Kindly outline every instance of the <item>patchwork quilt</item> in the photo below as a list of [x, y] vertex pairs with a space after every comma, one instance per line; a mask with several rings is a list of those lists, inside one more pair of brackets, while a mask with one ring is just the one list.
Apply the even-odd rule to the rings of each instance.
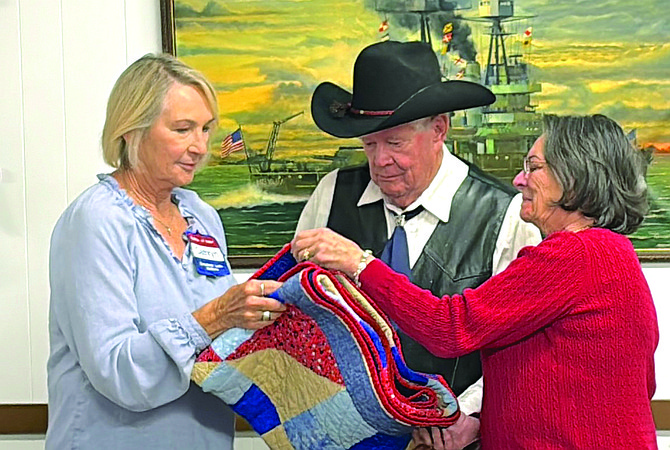
[[272, 296], [287, 305], [287, 310], [275, 323], [260, 330], [231, 329], [217, 338], [197, 358], [191, 377], [204, 391], [219, 397], [248, 422], [272, 449], [406, 449], [410, 443], [412, 428], [431, 426], [449, 427], [458, 418], [459, 412], [455, 397], [442, 377], [414, 372], [405, 365], [393, 326], [381, 310], [343, 274], [326, 270], [310, 263], [296, 263], [288, 245], [251, 277], [259, 279], [276, 279], [285, 283]]

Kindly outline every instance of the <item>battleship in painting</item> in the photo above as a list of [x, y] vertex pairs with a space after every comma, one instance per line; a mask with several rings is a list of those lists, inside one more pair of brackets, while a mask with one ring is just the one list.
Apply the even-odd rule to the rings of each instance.
[[[435, 50], [443, 64], [444, 78], [458, 78], [481, 83], [496, 93], [496, 102], [490, 106], [457, 113], [451, 119], [451, 126], [446, 142], [455, 154], [504, 180], [510, 181], [522, 165], [522, 158], [540, 133], [540, 116], [535, 110], [531, 96], [541, 90], [540, 84], [531, 80], [527, 64], [521, 52], [510, 52], [507, 40], [515, 40], [517, 47], [530, 45], [530, 37], [526, 31], [526, 41], [505, 29], [508, 24], [529, 18], [515, 17], [513, 0], [479, 0], [478, 5], [478, 16], [468, 19], [482, 23], [489, 42], [484, 70], [474, 59], [469, 61], [457, 53]], [[323, 176], [334, 169], [364, 163], [365, 157], [361, 147], [352, 146], [340, 147], [334, 155], [292, 160], [275, 158], [275, 150], [281, 126], [303, 113], [299, 112], [273, 122], [264, 152], [257, 152], [245, 147], [245, 163], [248, 167], [251, 180], [264, 189], [269, 191], [294, 194], [309, 193]], [[378, 11], [386, 15], [385, 26], [397, 15], [416, 15], [421, 25], [421, 39], [433, 46], [430, 28], [432, 16], [444, 17], [445, 10], [453, 11], [453, 3], [436, 0], [416, 0], [403, 2], [378, 0]], [[437, 23], [446, 30], [451, 23]]]

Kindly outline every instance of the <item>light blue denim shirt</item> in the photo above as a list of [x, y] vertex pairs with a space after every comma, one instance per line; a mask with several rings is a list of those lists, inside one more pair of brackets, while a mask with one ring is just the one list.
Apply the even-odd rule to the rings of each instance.
[[[234, 413], [215, 396], [204, 393], [189, 380], [196, 354], [212, 341], [190, 313], [236, 284], [232, 275], [211, 277], [197, 274], [188, 242], [182, 260], [177, 259], [154, 226], [149, 212], [132, 201], [110, 175], [99, 175], [99, 183], [86, 190], [63, 213], [53, 232], [50, 253], [50, 355], [48, 363], [49, 425], [46, 442], [46, 449], [231, 449], [234, 431]], [[176, 188], [172, 196], [188, 223], [188, 230], [214, 237], [227, 256], [224, 232], [216, 211], [190, 191]]]

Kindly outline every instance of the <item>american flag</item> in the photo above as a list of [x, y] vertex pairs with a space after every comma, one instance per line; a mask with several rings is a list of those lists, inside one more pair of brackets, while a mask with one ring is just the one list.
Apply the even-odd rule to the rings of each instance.
[[244, 142], [242, 137], [242, 133], [240, 127], [237, 130], [227, 135], [223, 140], [221, 144], [221, 158], [225, 158], [234, 152], [244, 149]]

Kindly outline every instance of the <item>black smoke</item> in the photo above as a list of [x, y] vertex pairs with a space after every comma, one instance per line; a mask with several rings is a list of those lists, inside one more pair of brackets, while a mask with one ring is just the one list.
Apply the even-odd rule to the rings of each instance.
[[421, 21], [422, 15], [428, 18], [430, 35], [434, 49], [441, 48], [442, 44], [443, 28], [445, 24], [451, 23], [453, 27], [452, 38], [448, 48], [452, 51], [457, 51], [462, 58], [468, 61], [476, 61], [477, 52], [471, 37], [471, 29], [457, 12], [457, 2], [445, 0], [365, 0], [365, 6], [376, 11], [384, 18], [388, 20], [391, 27], [399, 26], [414, 32], [419, 32], [421, 28]]

